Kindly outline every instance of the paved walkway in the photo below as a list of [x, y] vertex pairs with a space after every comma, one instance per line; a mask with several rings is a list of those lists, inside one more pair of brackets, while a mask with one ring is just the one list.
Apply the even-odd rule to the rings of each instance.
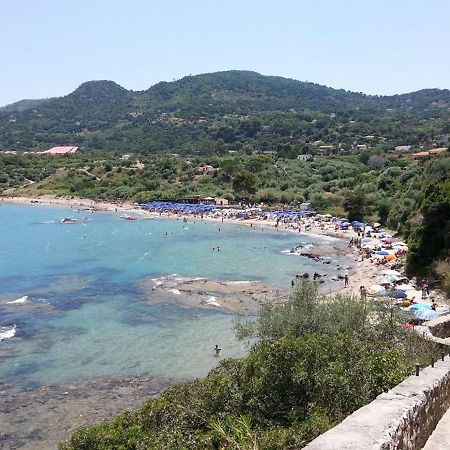
[[422, 450], [450, 450], [450, 407], [439, 422], [436, 428], [429, 438]]

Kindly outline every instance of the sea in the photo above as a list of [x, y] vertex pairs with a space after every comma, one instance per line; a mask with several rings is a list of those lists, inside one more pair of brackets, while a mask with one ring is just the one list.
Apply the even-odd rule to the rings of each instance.
[[[288, 290], [296, 274], [305, 272], [336, 273], [338, 266], [344, 264], [342, 259], [331, 257], [328, 264], [290, 253], [292, 247], [324, 244], [328, 238], [240, 224], [195, 220], [187, 222], [175, 219], [139, 217], [136, 221], [122, 220], [120, 213], [80, 211], [66, 207], [1, 204], [0, 213], [0, 379], [10, 385], [34, 388], [49, 385], [61, 385], [80, 380], [90, 380], [119, 375], [163, 377], [186, 379], [203, 376], [219, 362], [212, 351], [216, 343], [222, 348], [221, 358], [244, 356], [248, 350], [247, 344], [236, 339], [233, 328], [237, 316], [216, 310], [183, 307], [172, 304], [155, 304], [147, 300], [160, 292], [142, 292], [142, 280], [167, 276], [194, 277], [236, 281], [259, 280]], [[61, 223], [62, 218], [75, 218], [77, 223]]]

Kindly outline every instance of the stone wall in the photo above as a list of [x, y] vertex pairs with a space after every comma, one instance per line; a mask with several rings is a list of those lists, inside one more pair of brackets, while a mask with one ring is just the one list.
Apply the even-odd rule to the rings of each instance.
[[443, 415], [450, 406], [450, 357], [447, 356], [444, 361], [437, 362], [434, 367], [429, 366], [421, 371], [419, 376], [411, 376], [391, 390], [378, 396], [374, 401], [358, 410], [347, 418], [340, 424], [317, 438], [304, 448], [307, 450], [335, 450], [339, 449], [360, 450], [410, 450], [421, 449]]
[[445, 339], [450, 337], [450, 315], [445, 315], [430, 321], [426, 322], [426, 325], [430, 330], [433, 336], [440, 338]]

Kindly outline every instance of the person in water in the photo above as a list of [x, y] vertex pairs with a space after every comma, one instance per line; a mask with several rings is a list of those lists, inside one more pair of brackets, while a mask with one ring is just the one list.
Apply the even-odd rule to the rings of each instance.
[[214, 350], [215, 352], [215, 356], [218, 357], [220, 355], [221, 349], [216, 343]]

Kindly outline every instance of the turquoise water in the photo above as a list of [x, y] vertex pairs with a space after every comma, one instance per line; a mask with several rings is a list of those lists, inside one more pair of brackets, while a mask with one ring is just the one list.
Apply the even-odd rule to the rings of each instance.
[[[159, 219], [128, 221], [121, 220], [118, 214], [78, 212], [69, 208], [53, 208], [37, 206], [1, 205], [0, 210], [0, 324], [3, 330], [16, 326], [16, 336], [0, 342], [0, 379], [20, 385], [45, 385], [120, 374], [162, 376], [181, 378], [201, 376], [218, 363], [211, 350], [217, 342], [223, 349], [223, 357], [244, 355], [246, 350], [244, 344], [236, 340], [232, 331], [234, 316], [216, 311], [183, 308], [171, 305], [150, 305], [147, 300], [152, 293], [144, 295], [138, 285], [143, 278], [177, 274], [182, 276], [232, 280], [262, 280], [287, 289], [296, 273], [307, 271], [334, 272], [338, 261], [324, 265], [299, 256], [287, 255], [283, 251], [301, 243], [320, 242], [319, 238], [293, 233], [228, 224], [207, 222], [185, 223], [175, 220]], [[60, 224], [63, 217], [76, 217], [81, 221], [74, 224]], [[7, 303], [25, 295], [29, 297], [25, 303]], [[220, 252], [211, 250], [220, 244]]]

